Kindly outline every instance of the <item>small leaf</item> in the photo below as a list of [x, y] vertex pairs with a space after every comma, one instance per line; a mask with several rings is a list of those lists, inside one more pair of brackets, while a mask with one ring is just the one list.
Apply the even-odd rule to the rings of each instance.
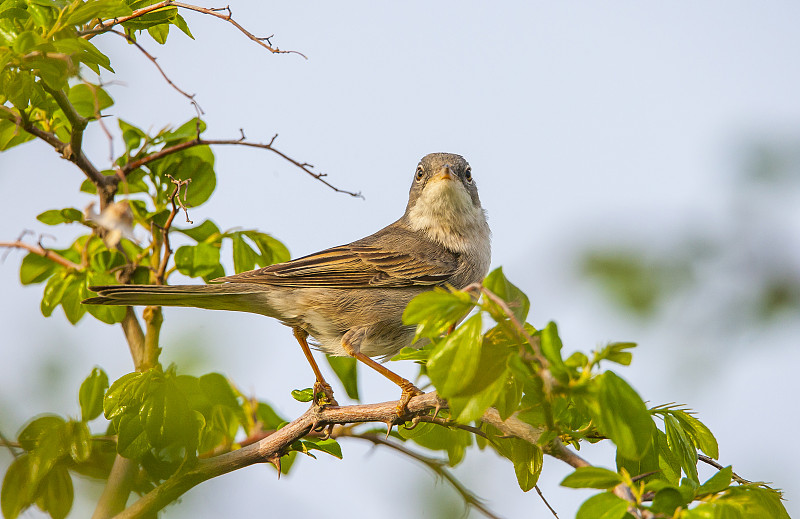
[[560, 484], [563, 486], [571, 488], [584, 488], [607, 489], [613, 488], [623, 481], [621, 476], [616, 472], [600, 467], [590, 466], [588, 467], [580, 467], [566, 477]]
[[242, 231], [242, 233], [253, 241], [259, 249], [260, 254], [256, 261], [258, 265], [262, 267], [277, 263], [287, 262], [290, 258], [289, 251], [283, 243], [271, 236], [267, 234], [255, 231]]
[[113, 100], [102, 87], [83, 83], [78, 83], [70, 88], [68, 95], [70, 101], [79, 115], [85, 118], [94, 118], [105, 109], [113, 105]]
[[64, 223], [79, 222], [83, 221], [83, 213], [76, 209], [72, 208], [64, 208], [66, 209], [54, 210], [49, 210], [42, 213], [37, 216], [38, 220], [48, 225], [56, 225]]
[[626, 516], [629, 503], [613, 494], [607, 492], [590, 497], [581, 505], [576, 515], [576, 519], [621, 519]]
[[696, 447], [713, 459], [719, 459], [719, 454], [718, 443], [711, 431], [698, 419], [686, 411], [676, 410], [672, 414], [680, 423], [684, 431], [690, 438]]
[[699, 482], [696, 464], [697, 464], [697, 454], [693, 444], [686, 435], [680, 423], [680, 422], [668, 413], [664, 418], [667, 440], [671, 451], [674, 453], [686, 475], [694, 482]]
[[77, 463], [81, 463], [87, 460], [91, 455], [91, 433], [86, 423], [75, 421], [69, 421], [67, 428], [67, 434], [70, 438], [69, 451], [71, 458]]
[[296, 400], [300, 402], [308, 402], [313, 400], [314, 394], [312, 388], [305, 388], [307, 389], [299, 390], [296, 389], [291, 391], [291, 396]]
[[169, 24], [163, 22], [162, 24], [151, 26], [147, 28], [147, 30], [151, 37], [157, 42], [162, 45], [166, 43], [169, 32]]
[[212, 236], [221, 234], [221, 232], [217, 225], [212, 220], [205, 220], [200, 224], [190, 228], [184, 229], [175, 229], [198, 242], [208, 241]]
[[38, 446], [43, 437], [50, 435], [59, 435], [62, 431], [67, 422], [62, 418], [55, 415], [45, 415], [34, 419], [25, 426], [18, 435], [18, 441], [21, 447], [27, 451], [32, 451]]
[[732, 466], [728, 466], [721, 469], [698, 488], [697, 494], [699, 498], [705, 495], [721, 492], [730, 486], [732, 479]]
[[149, 451], [151, 447], [139, 416], [134, 414], [125, 414], [120, 420], [117, 435], [117, 452], [124, 457], [137, 460], [142, 458], [143, 455]]
[[38, 283], [42, 282], [54, 273], [58, 265], [48, 258], [32, 253], [28, 253], [22, 260], [20, 268], [20, 280], [23, 285]]
[[243, 272], [253, 270], [256, 260], [256, 252], [243, 240], [242, 233], [238, 232], [231, 236], [233, 244], [233, 253], [234, 269], [236, 274]]
[[79, 394], [79, 399], [83, 421], [89, 421], [99, 416], [103, 410], [103, 400], [105, 393], [109, 386], [108, 378], [105, 372], [99, 367], [95, 367], [87, 378], [83, 382], [80, 387]]
[[59, 465], [53, 468], [42, 480], [37, 491], [37, 503], [41, 509], [49, 513], [53, 519], [64, 519], [68, 514], [72, 506], [74, 495], [73, 485], [72, 480], [66, 467]]
[[199, 385], [203, 392], [212, 403], [226, 406], [232, 408], [237, 409], [241, 407], [228, 379], [219, 373], [209, 373], [199, 377]]
[[[517, 287], [510, 282], [505, 276], [501, 266], [490, 273], [483, 281], [483, 286], [490, 291], [501, 298], [508, 306], [516, 318], [521, 323], [525, 323], [530, 307], [530, 303], [528, 297]], [[496, 320], [503, 319], [503, 314], [498, 307], [489, 301], [485, 301], [488, 306], [493, 310], [492, 315]]]
[[319, 450], [327, 453], [337, 458], [342, 459], [342, 454], [341, 447], [336, 440], [331, 438], [323, 440], [311, 437], [308, 437], [301, 441], [306, 450]]
[[32, 504], [33, 500], [33, 490], [30, 479], [30, 455], [24, 454], [13, 460], [7, 470], [3, 479], [2, 488], [0, 492], [0, 501], [3, 517], [7, 519], [16, 519], [22, 511]]

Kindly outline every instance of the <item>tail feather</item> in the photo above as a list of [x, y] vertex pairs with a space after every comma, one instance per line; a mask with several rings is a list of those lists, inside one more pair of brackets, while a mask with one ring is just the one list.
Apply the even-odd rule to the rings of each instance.
[[177, 306], [256, 313], [276, 317], [270, 301], [269, 292], [271, 288], [261, 285], [241, 283], [225, 283], [208, 285], [114, 285], [92, 286], [88, 289], [98, 293], [98, 296], [84, 300], [82, 304], [134, 306], [138, 305], [159, 306]]

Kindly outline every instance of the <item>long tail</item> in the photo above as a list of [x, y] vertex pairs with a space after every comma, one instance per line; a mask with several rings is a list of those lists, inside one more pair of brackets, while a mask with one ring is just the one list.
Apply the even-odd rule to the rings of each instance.
[[207, 309], [237, 311], [255, 313], [276, 317], [269, 295], [271, 288], [263, 285], [240, 283], [225, 283], [208, 285], [175, 285], [171, 286], [153, 285], [110, 285], [89, 287], [92, 291], [97, 292], [99, 296], [83, 300], [83, 304], [132, 306], [139, 305], [196, 307]]

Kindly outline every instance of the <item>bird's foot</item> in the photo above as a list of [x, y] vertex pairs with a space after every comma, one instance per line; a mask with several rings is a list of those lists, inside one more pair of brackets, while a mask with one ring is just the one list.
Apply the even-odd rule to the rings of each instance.
[[314, 397], [313, 400], [314, 404], [323, 406], [327, 405], [338, 406], [338, 402], [335, 400], [332, 388], [326, 381], [315, 381], [313, 388]]
[[409, 381], [405, 380], [400, 385], [402, 392], [400, 400], [397, 406], [397, 413], [398, 417], [404, 416], [408, 411], [407, 407], [410, 400], [415, 396], [424, 394], [425, 393]]

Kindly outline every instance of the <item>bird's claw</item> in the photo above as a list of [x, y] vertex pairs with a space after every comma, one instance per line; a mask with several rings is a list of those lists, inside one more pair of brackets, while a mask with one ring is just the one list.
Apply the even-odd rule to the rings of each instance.
[[335, 400], [332, 388], [327, 382], [315, 381], [313, 388], [314, 395], [313, 402], [316, 405], [325, 406], [327, 405], [338, 406], [338, 402]]
[[404, 416], [408, 411], [407, 405], [413, 397], [424, 394], [424, 392], [412, 384], [411, 382], [405, 381], [405, 383], [401, 384], [402, 392], [400, 400], [397, 406], [397, 413], [398, 417]]

